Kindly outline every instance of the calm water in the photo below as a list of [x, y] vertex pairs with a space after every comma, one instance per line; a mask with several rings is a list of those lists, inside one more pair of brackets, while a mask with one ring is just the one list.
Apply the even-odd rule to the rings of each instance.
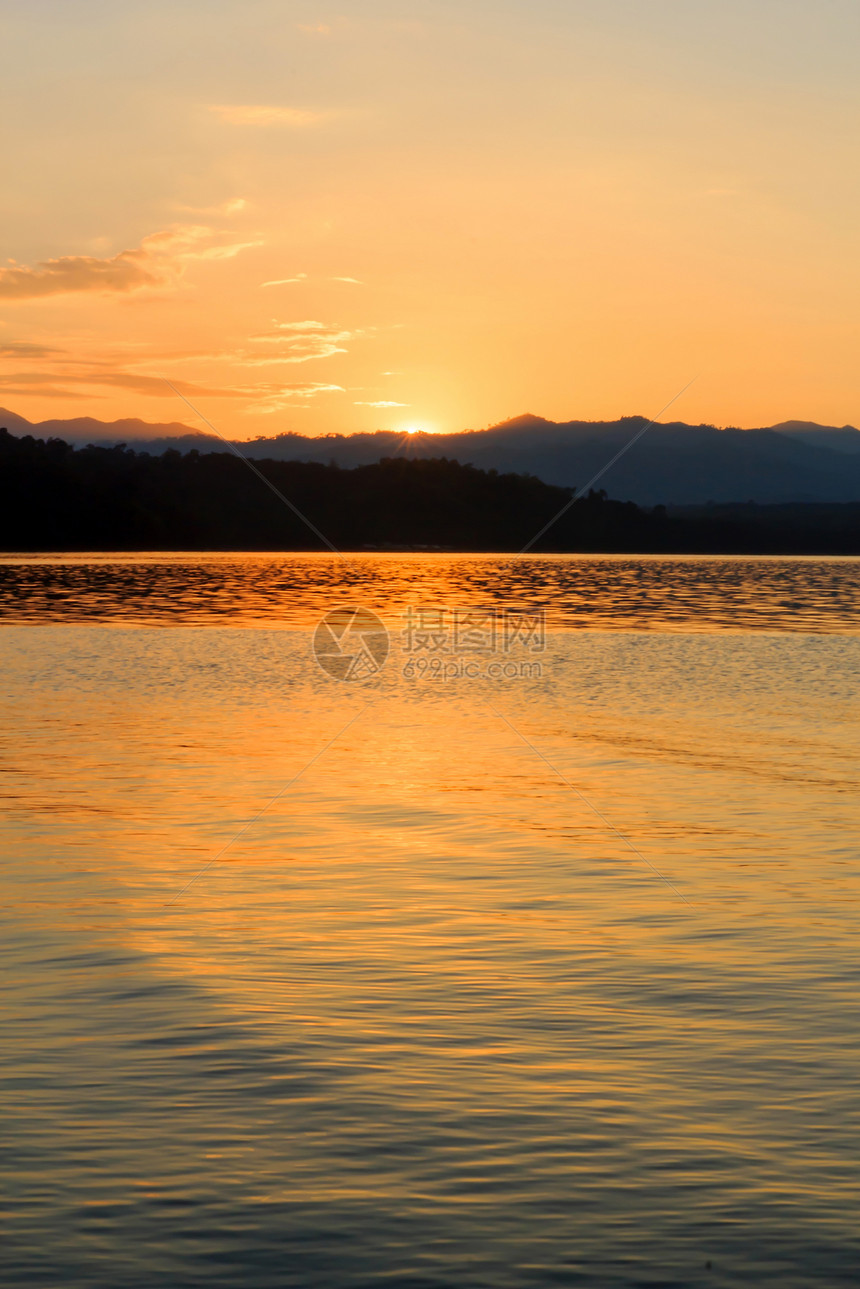
[[[858, 807], [860, 560], [411, 557], [214, 556], [9, 558], [0, 563], [3, 842], [0, 936], [4, 983], [0, 1064], [0, 1275], [7, 1286], [446, 1287], [856, 1285], [860, 1271], [860, 995]], [[548, 609], [542, 669], [510, 678], [407, 676], [401, 616], [407, 606]], [[312, 658], [312, 626], [344, 601], [375, 609], [394, 633], [387, 665], [369, 680], [336, 682]]]

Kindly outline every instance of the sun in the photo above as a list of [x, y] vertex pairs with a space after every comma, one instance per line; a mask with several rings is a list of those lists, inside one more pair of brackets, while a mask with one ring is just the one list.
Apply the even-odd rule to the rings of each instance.
[[[413, 422], [412, 424], [401, 424], [400, 428], [396, 431], [400, 436], [400, 450], [412, 440], [423, 439], [437, 432], [435, 428], [427, 425]], [[414, 450], [410, 448], [409, 451]]]

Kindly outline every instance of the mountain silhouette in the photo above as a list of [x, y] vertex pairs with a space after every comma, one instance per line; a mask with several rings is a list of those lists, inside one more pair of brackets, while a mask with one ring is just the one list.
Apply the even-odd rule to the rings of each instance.
[[860, 503], [773, 506], [752, 504], [679, 508], [645, 507], [608, 498], [602, 489], [576, 499], [570, 489], [548, 484], [527, 473], [501, 473], [442, 458], [392, 458], [348, 469], [329, 464], [261, 459], [253, 471], [232, 453], [170, 450], [158, 455], [121, 446], [75, 448], [56, 438], [16, 437], [0, 426], [0, 551], [120, 550], [321, 550], [327, 542], [342, 550], [572, 551], [860, 554]]
[[[791, 420], [772, 427], [744, 430], [678, 422], [654, 424], [598, 481], [612, 497], [645, 505], [697, 505], [753, 501], [762, 504], [860, 501], [860, 431], [851, 426], [833, 427]], [[395, 456], [420, 459], [446, 458], [486, 470], [533, 475], [548, 484], [569, 488], [586, 486], [631, 439], [649, 424], [645, 418], [633, 416], [605, 422], [578, 421], [556, 422], [526, 413], [486, 429], [436, 435], [389, 431], [309, 437], [289, 432], [236, 444], [244, 455], [256, 459], [308, 462], [353, 467]], [[126, 445], [155, 455], [169, 449], [223, 452], [224, 442], [180, 423], [150, 424], [133, 419], [105, 423], [89, 418], [32, 423], [13, 413], [0, 410], [0, 422], [14, 434], [44, 438], [59, 437], [72, 444]]]
[[771, 427], [776, 432], [817, 447], [827, 447], [835, 451], [851, 455], [860, 455], [860, 431], [851, 426], [835, 427], [823, 426], [812, 422], [798, 421], [787, 421]]

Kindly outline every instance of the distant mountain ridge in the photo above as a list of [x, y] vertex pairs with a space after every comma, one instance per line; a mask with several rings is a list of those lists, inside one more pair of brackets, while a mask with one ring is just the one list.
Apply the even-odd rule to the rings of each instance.
[[[689, 505], [754, 501], [769, 504], [860, 501], [860, 431], [851, 426], [832, 427], [792, 420], [769, 428], [743, 430], [677, 422], [656, 424], [598, 480], [611, 496], [643, 505]], [[573, 421], [558, 423], [527, 413], [484, 430], [435, 435], [383, 431], [312, 438], [291, 432], [236, 445], [249, 458], [334, 463], [345, 467], [370, 464], [388, 456], [445, 457], [486, 469], [534, 475], [549, 484], [582, 488], [649, 422], [640, 416], [608, 422]], [[107, 423], [88, 418], [31, 423], [15, 413], [0, 410], [0, 424], [14, 434], [61, 438], [76, 445], [125, 443], [137, 450], [159, 453], [168, 450], [226, 451], [222, 440], [179, 423], [149, 424], [135, 418]]]
[[[566, 552], [860, 555], [860, 503], [771, 506], [751, 504], [695, 507], [641, 507], [592, 491], [575, 501], [570, 489], [546, 484], [533, 475], [483, 470], [448, 459], [406, 459], [400, 456], [349, 469], [310, 462], [259, 460], [259, 478], [232, 452], [140, 453], [124, 447], [74, 447], [60, 440], [12, 435], [0, 428], [0, 550], [5, 552], [116, 551], [325, 551], [326, 541], [339, 551], [403, 551]], [[297, 509], [283, 505], [288, 496]]]
[[796, 421], [787, 421], [771, 427], [776, 432], [816, 446], [823, 446], [851, 455], [860, 455], [860, 431], [851, 426], [835, 427], [823, 426], [812, 422]]

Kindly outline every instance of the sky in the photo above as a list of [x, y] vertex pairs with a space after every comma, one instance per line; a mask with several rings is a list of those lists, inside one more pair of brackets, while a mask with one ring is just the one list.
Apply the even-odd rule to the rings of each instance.
[[850, 0], [450, 0], [313, 2], [276, 0], [0, 0], [0, 405], [34, 420], [78, 416], [197, 422], [181, 394], [220, 431], [244, 439], [290, 431], [311, 434], [386, 429], [445, 431], [482, 427], [528, 411], [555, 420], [656, 416], [694, 379], [663, 418], [751, 427], [791, 418], [860, 425], [858, 348], [860, 5]]

